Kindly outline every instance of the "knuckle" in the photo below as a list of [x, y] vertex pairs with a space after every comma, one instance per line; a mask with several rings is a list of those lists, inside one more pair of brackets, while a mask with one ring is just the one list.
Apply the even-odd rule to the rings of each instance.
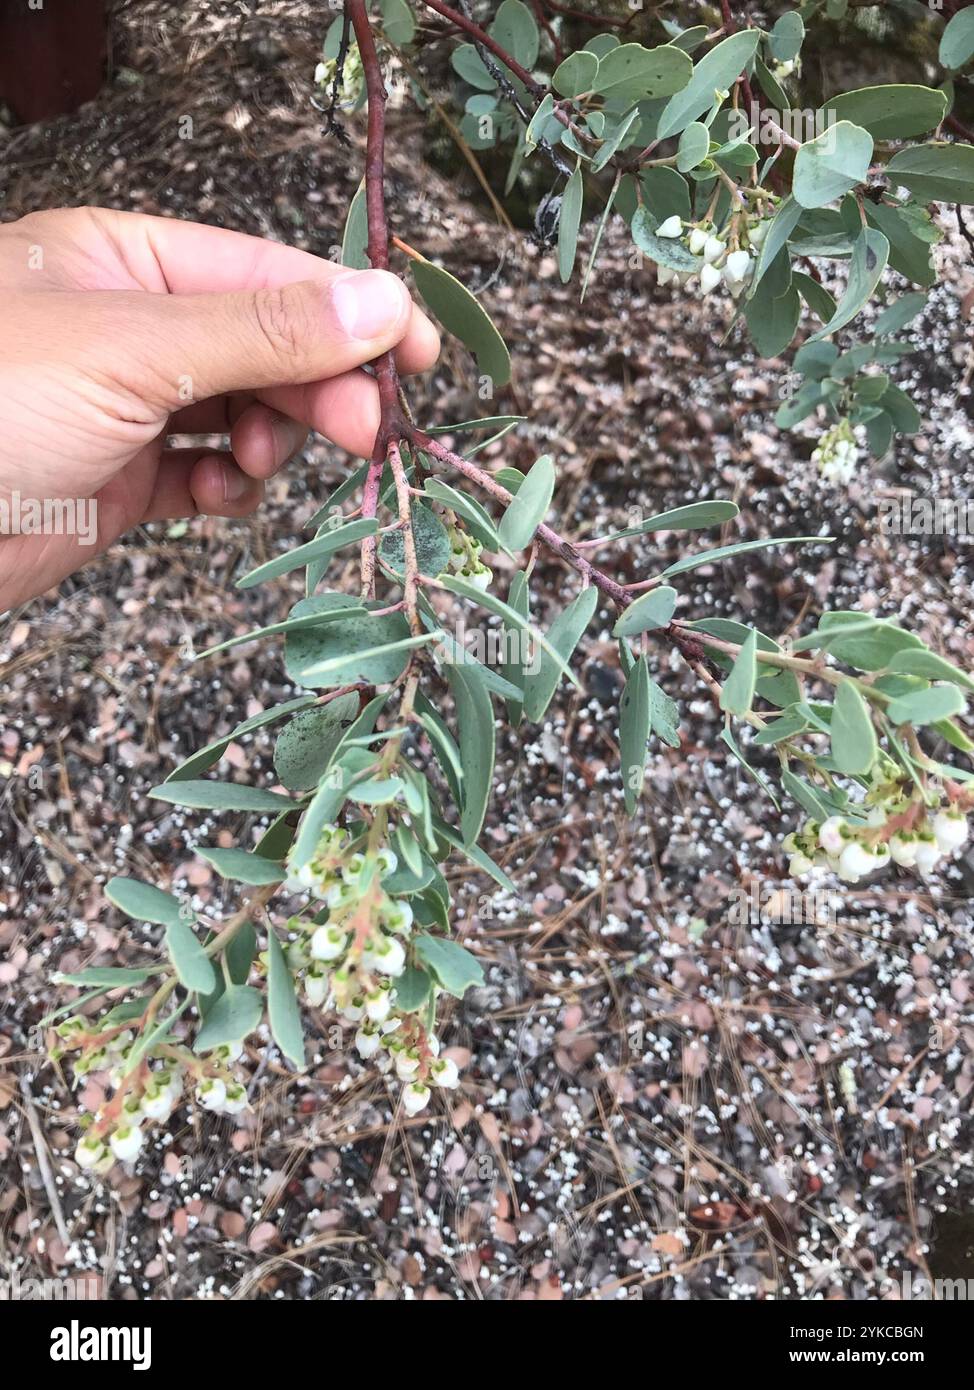
[[306, 345], [310, 341], [311, 323], [307, 305], [304, 297], [294, 285], [260, 290], [253, 298], [253, 311], [257, 329], [273, 356], [297, 360], [306, 355]]

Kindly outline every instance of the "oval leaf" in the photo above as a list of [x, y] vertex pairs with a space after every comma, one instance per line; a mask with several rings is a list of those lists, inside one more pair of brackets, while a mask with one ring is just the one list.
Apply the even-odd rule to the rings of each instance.
[[220, 1046], [241, 1042], [258, 1027], [263, 1011], [263, 997], [257, 989], [243, 985], [228, 985], [207, 1013], [205, 1021], [198, 1032], [193, 1047], [198, 1054]]
[[261, 788], [206, 780], [187, 780], [164, 783], [151, 789], [148, 796], [178, 805], [200, 809], [263, 812], [279, 812], [283, 809], [292, 809], [295, 803], [289, 798]]
[[184, 920], [180, 902], [173, 894], [135, 879], [124, 877], [113, 877], [105, 886], [106, 898], [129, 916], [142, 921], [168, 925], [173, 922]]
[[740, 510], [734, 502], [715, 500], [694, 503], [651, 516], [646, 521], [605, 537], [605, 544], [632, 536], [666, 530], [685, 531], [707, 528], [718, 525], [737, 516]]
[[471, 844], [478, 838], [485, 818], [492, 782], [495, 753], [495, 730], [490, 696], [476, 666], [450, 664], [445, 671], [455, 701], [459, 754], [463, 774], [461, 824], [465, 844]]
[[946, 68], [955, 70], [964, 66], [974, 54], [974, 8], [965, 8], [955, 13], [948, 23], [941, 38], [939, 53], [940, 63]]
[[287, 725], [278, 737], [274, 752], [274, 768], [281, 782], [289, 791], [305, 791], [316, 787], [324, 774], [343, 735], [356, 717], [359, 707], [358, 695], [350, 693], [333, 698], [324, 706], [305, 711]]
[[919, 85], [891, 84], [864, 88], [838, 94], [827, 101], [823, 109], [840, 121], [849, 121], [864, 129], [876, 140], [906, 139], [934, 130], [944, 118], [947, 108], [947, 98], [943, 92]]
[[446, 329], [464, 343], [476, 358], [479, 370], [497, 387], [508, 384], [511, 374], [511, 361], [509, 352], [500, 334], [476, 297], [448, 272], [426, 260], [412, 260], [411, 267], [415, 282], [424, 301]]
[[675, 92], [662, 112], [656, 132], [657, 139], [662, 140], [682, 132], [689, 124], [714, 107], [716, 90], [729, 91], [757, 49], [761, 36], [757, 29], [742, 30], [719, 43], [693, 67], [689, 81]]
[[826, 325], [808, 341], [815, 342], [835, 332], [851, 321], [860, 311], [871, 297], [886, 267], [889, 256], [889, 242], [883, 234], [869, 227], [862, 230], [854, 244], [846, 290], [839, 300], [834, 315]]
[[346, 545], [357, 542], [376, 533], [378, 525], [374, 518], [358, 520], [326, 530], [322, 535], [260, 565], [235, 582], [238, 589], [246, 589], [306, 565]]
[[213, 990], [216, 985], [216, 977], [213, 967], [202, 946], [192, 929], [184, 920], [170, 922], [165, 931], [165, 941], [167, 950], [181, 983], [189, 990], [205, 994]]
[[877, 756], [877, 742], [874, 727], [865, 701], [857, 688], [850, 681], [844, 681], [837, 689], [830, 726], [832, 755], [839, 770], [848, 775], [866, 774], [871, 768]]
[[826, 129], [820, 136], [801, 145], [795, 156], [792, 194], [800, 206], [807, 209], [821, 208], [841, 197], [866, 178], [873, 151], [873, 138], [869, 132], [847, 120], [840, 120]]
[[[420, 573], [425, 576], [435, 577], [449, 565], [451, 550], [449, 537], [443, 524], [430, 508], [414, 501], [411, 506], [410, 512], [417, 563]], [[405, 574], [405, 536], [401, 528], [384, 533], [379, 548], [379, 554], [383, 562], [396, 574], [401, 577]]]
[[357, 270], [368, 269], [371, 263], [367, 252], [368, 226], [365, 183], [363, 179], [351, 201], [346, 217], [341, 248], [341, 265]]
[[483, 971], [475, 956], [453, 940], [422, 934], [415, 938], [415, 953], [432, 972], [441, 988], [460, 999], [469, 987], [481, 987], [484, 982]]
[[195, 846], [195, 852], [214, 867], [222, 877], [251, 885], [266, 885], [282, 881], [285, 873], [280, 865], [261, 855], [237, 848], [223, 849], [205, 846]]
[[511, 551], [524, 549], [533, 539], [538, 526], [543, 520], [550, 505], [555, 483], [555, 469], [550, 456], [544, 454], [534, 464], [509, 505], [499, 525], [498, 532], [502, 544]]
[[584, 193], [584, 184], [580, 166], [577, 165], [567, 184], [562, 200], [558, 230], [558, 260], [560, 277], [563, 283], [567, 283], [571, 277], [575, 262]]
[[613, 628], [613, 635], [617, 637], [635, 635], [642, 632], [667, 626], [673, 614], [677, 598], [677, 591], [668, 585], [651, 590], [637, 599], [625, 609]]
[[901, 696], [891, 701], [885, 711], [894, 725], [910, 724], [921, 726], [936, 723], [962, 711], [965, 707], [965, 700], [955, 685], [938, 685]]
[[[547, 633], [548, 643], [557, 650], [562, 664], [569, 661], [597, 607], [598, 593], [594, 586], [589, 586], [555, 619]], [[557, 688], [562, 669], [546, 652], [542, 652], [537, 662], [537, 669], [526, 676], [524, 688], [524, 711], [529, 721], [540, 722]]]
[[356, 610], [356, 614], [321, 628], [289, 633], [285, 645], [285, 664], [289, 677], [298, 684], [310, 687], [325, 687], [358, 681], [380, 684], [395, 681], [405, 668], [409, 651], [394, 645], [409, 637], [409, 621], [400, 613], [361, 617], [359, 601], [345, 593], [316, 595], [300, 601], [292, 610], [291, 616], [295, 617], [344, 607]]
[[743, 716], [750, 711], [754, 697], [757, 674], [756, 652], [757, 648], [757, 633], [751, 629], [723, 686], [720, 698], [720, 707], [726, 712]]

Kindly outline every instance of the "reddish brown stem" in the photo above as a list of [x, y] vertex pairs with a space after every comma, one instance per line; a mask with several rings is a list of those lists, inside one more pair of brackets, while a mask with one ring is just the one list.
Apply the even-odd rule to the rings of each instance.
[[[385, 203], [385, 113], [386, 91], [373, 37], [365, 0], [347, 0], [348, 11], [353, 25], [366, 78], [368, 101], [367, 147], [365, 180], [368, 221], [368, 255], [373, 268], [385, 270], [389, 269], [389, 233]], [[389, 351], [376, 359], [373, 365], [379, 389], [382, 417], [377, 442], [384, 458], [389, 440], [402, 424], [399, 400], [399, 382], [393, 352]]]
[[[387, 353], [373, 363], [379, 387], [381, 418], [363, 495], [362, 517], [376, 516], [381, 477], [387, 459], [391, 465], [399, 497], [401, 523], [404, 527], [407, 563], [407, 608], [414, 611], [418, 568], [409, 519], [409, 493], [399, 447], [404, 440], [470, 479], [507, 505], [513, 495], [484, 470], [451, 451], [411, 424], [402, 408], [399, 382], [392, 353]], [[369, 105], [366, 166], [366, 199], [368, 215], [368, 251], [372, 267], [388, 269], [390, 239], [385, 206], [384, 179], [385, 89], [365, 0], [345, 0], [357, 41], [366, 78]], [[589, 562], [571, 542], [543, 523], [537, 528], [537, 539], [622, 609], [630, 604], [630, 595], [624, 587]], [[454, 23], [505, 64], [537, 97], [545, 90], [477, 25], [438, 0], [422, 0], [428, 7]], [[362, 595], [375, 596], [376, 542], [372, 537], [362, 545]], [[671, 626], [666, 634], [683, 651], [693, 643]]]
[[524, 85], [535, 98], [543, 98], [546, 94], [546, 88], [541, 84], [481, 27], [461, 13], [438, 0], [422, 0], [426, 7], [441, 15], [469, 35], [509, 69]]
[[[368, 222], [368, 256], [373, 269], [389, 270], [389, 233], [385, 202], [385, 113], [386, 91], [365, 0], [346, 0], [346, 12], [352, 23], [365, 74], [368, 100], [368, 119], [365, 181]], [[391, 442], [402, 436], [405, 424], [400, 404], [399, 380], [393, 352], [389, 350], [373, 362], [380, 402], [380, 420], [363, 495], [362, 518], [372, 518], [376, 515], [381, 477]], [[375, 596], [376, 538], [371, 536], [362, 545], [362, 590], [364, 596]]]
[[[538, 82], [504, 48], [476, 23], [438, 0], [423, 0], [427, 7], [458, 25], [464, 32], [468, 33], [482, 52], [481, 56], [490, 69], [491, 63], [486, 54], [496, 59], [521, 81], [536, 101], [542, 100], [549, 94], [546, 86]], [[590, 143], [592, 137], [575, 125], [560, 103], [555, 103], [552, 115], [577, 138]], [[538, 139], [539, 147], [560, 172], [567, 175], [571, 172], [555, 149], [545, 139]], [[524, 107], [506, 78], [498, 77], [499, 69], [493, 74], [501, 84], [508, 87], [507, 95], [526, 122], [530, 120], [531, 114]], [[622, 158], [614, 156], [609, 162], [609, 167], [619, 172], [627, 172], [627, 166]]]
[[[573, 544], [543, 523], [537, 529], [537, 536], [547, 548], [560, 556], [588, 582], [593, 584], [616, 604], [622, 607], [629, 605], [630, 597], [622, 586], [592, 565]], [[490, 474], [467, 459], [452, 452], [433, 438], [415, 429], [411, 436], [416, 446], [477, 484], [485, 491], [507, 505], [512, 501], [512, 494]]]
[[948, 127], [958, 134], [965, 140], [970, 142], [974, 142], [974, 132], [971, 131], [953, 115], [949, 115], [946, 119], [946, 123]]
[[[630, 605], [633, 597], [628, 590], [589, 562], [573, 543], [543, 523], [537, 527], [536, 537], [546, 548], [560, 557], [586, 581], [594, 586], [622, 610]], [[436, 440], [413, 428], [411, 438], [415, 446], [463, 475], [505, 504], [512, 500], [512, 494], [487, 472], [471, 462], [447, 449]], [[703, 660], [704, 654], [696, 635], [672, 624], [653, 633], [655, 639], [666, 637], [690, 664]]]
[[534, 12], [538, 23], [546, 33], [553, 48], [556, 62], [560, 63], [564, 55], [561, 45], [552, 25], [545, 12], [545, 7], [542, 0], [532, 0]]
[[[738, 31], [738, 25], [731, 8], [730, 0], [721, 0], [721, 11], [724, 27], [728, 37]], [[743, 73], [740, 78], [741, 89], [748, 106], [749, 115], [753, 108], [754, 100], [753, 92], [748, 78]]]
[[415, 539], [411, 523], [411, 511], [410, 490], [398, 441], [389, 441], [389, 461], [397, 493], [399, 518], [403, 529], [404, 543], [404, 602], [412, 634], [417, 636], [422, 630], [417, 601], [419, 578], [419, 567]]

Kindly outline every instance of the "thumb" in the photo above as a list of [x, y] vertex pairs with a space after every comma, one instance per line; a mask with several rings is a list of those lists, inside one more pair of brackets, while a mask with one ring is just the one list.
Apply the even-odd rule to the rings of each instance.
[[403, 282], [387, 271], [367, 270], [255, 290], [216, 294], [139, 296], [143, 312], [150, 320], [140, 326], [147, 330], [138, 358], [146, 359], [146, 345], [151, 347], [152, 369], [142, 391], [143, 398], [168, 410], [226, 392], [306, 383], [338, 375], [364, 364], [399, 344], [409, 326], [413, 303]]

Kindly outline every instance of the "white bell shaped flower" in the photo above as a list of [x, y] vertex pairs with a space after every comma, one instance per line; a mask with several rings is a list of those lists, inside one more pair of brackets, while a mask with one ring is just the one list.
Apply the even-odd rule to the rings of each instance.
[[329, 980], [326, 974], [311, 971], [304, 977], [304, 993], [306, 1001], [311, 1007], [320, 1008], [323, 1004], [327, 996], [329, 987]]
[[87, 1135], [80, 1140], [75, 1150], [75, 1160], [82, 1169], [91, 1170], [97, 1167], [110, 1152], [102, 1140], [92, 1135]]
[[344, 953], [349, 939], [347, 934], [332, 926], [324, 925], [317, 929], [311, 939], [311, 955], [314, 960], [321, 961], [330, 961], [338, 958]]
[[921, 874], [925, 876], [931, 874], [936, 868], [942, 857], [942, 852], [934, 837], [920, 837], [918, 841], [915, 861], [916, 867]]
[[396, 977], [403, 973], [405, 966], [405, 948], [398, 939], [381, 936], [367, 956], [369, 967], [388, 977]]
[[916, 835], [904, 832], [896, 832], [888, 843], [892, 860], [897, 864], [904, 867], [913, 867], [916, 863], [918, 843]]
[[701, 290], [704, 295], [708, 294], [720, 284], [722, 280], [721, 272], [713, 265], [708, 263], [701, 268], [700, 275], [700, 282]]
[[416, 1076], [420, 1063], [419, 1057], [411, 1055], [408, 1051], [402, 1050], [395, 1057], [395, 1064], [397, 1075], [400, 1080], [407, 1081], [411, 1080]]
[[842, 830], [846, 823], [842, 816], [832, 816], [823, 822], [819, 829], [818, 839], [821, 847], [830, 856], [840, 855], [846, 843]]
[[456, 1088], [459, 1082], [459, 1072], [456, 1062], [449, 1058], [444, 1058], [434, 1062], [431, 1068], [431, 1082], [438, 1087], [452, 1089]]
[[874, 857], [865, 847], [856, 841], [851, 841], [844, 846], [839, 861], [838, 874], [844, 881], [854, 883], [871, 872], [878, 866]]
[[938, 847], [946, 854], [953, 853], [967, 842], [969, 831], [967, 819], [962, 813], [950, 811], [940, 811], [933, 817], [932, 828]]
[[140, 1128], [136, 1125], [120, 1127], [112, 1134], [109, 1141], [111, 1149], [116, 1159], [125, 1162], [131, 1162], [136, 1158], [143, 1145], [144, 1137]]
[[370, 1058], [378, 1052], [381, 1046], [381, 1034], [366, 1028], [360, 1028], [355, 1035], [355, 1046], [360, 1056], [364, 1059]]
[[226, 1100], [227, 1090], [225, 1082], [220, 1078], [206, 1078], [198, 1085], [195, 1092], [197, 1101], [205, 1108], [212, 1111], [222, 1111]]
[[226, 1087], [226, 1096], [223, 1107], [223, 1112], [232, 1115], [237, 1114], [249, 1108], [247, 1093], [243, 1086], [238, 1083], [232, 1083]]
[[425, 1109], [429, 1102], [431, 1093], [429, 1087], [419, 1082], [413, 1082], [405, 1087], [403, 1093], [403, 1106], [407, 1115], [413, 1116]]

